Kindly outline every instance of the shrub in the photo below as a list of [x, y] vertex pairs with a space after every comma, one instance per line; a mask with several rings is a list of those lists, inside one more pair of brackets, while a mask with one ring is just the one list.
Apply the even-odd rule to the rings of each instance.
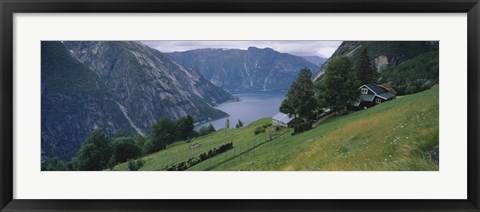
[[50, 158], [46, 160], [41, 163], [41, 170], [44, 171], [65, 171], [69, 170], [69, 168], [67, 164], [62, 160], [56, 157], [52, 158]]
[[214, 148], [205, 153], [203, 153], [198, 156], [192, 157], [185, 161], [182, 161], [178, 163], [168, 166], [165, 167], [166, 170], [171, 171], [182, 171], [187, 169], [203, 161], [213, 157], [217, 155], [227, 151], [233, 148], [233, 143], [231, 142], [222, 145], [217, 148]]
[[150, 139], [148, 140], [147, 140], [144, 146], [144, 153], [147, 154], [148, 154], [159, 151], [160, 150], [166, 149], [166, 145], [159, 142], [155, 142], [151, 139]]
[[145, 162], [143, 159], [138, 159], [140, 160], [129, 160], [128, 163], [128, 167], [130, 171], [137, 171], [144, 166]]
[[294, 127], [294, 133], [292, 134], [297, 134], [310, 130], [312, 128], [312, 124], [308, 122], [306, 123], [299, 124]]
[[212, 124], [209, 124], [209, 126], [205, 126], [201, 128], [200, 129], [198, 133], [198, 136], [202, 136], [207, 135], [211, 133], [216, 131]]
[[271, 124], [273, 123], [267, 123], [261, 126], [265, 129], [273, 125]]
[[262, 126], [257, 127], [254, 131], [254, 134], [257, 135], [261, 133], [265, 132], [265, 128]]

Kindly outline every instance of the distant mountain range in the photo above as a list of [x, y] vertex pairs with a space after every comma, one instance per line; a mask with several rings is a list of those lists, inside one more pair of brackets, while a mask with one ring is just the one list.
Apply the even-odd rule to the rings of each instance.
[[138, 42], [56, 42], [44, 41], [41, 45], [41, 67], [42, 71], [41, 84], [42, 152], [45, 157], [56, 156], [66, 160], [70, 159], [93, 130], [100, 127], [110, 135], [120, 128], [134, 134], [146, 134], [154, 121], [163, 116], [175, 119], [191, 114], [196, 121], [215, 119], [227, 116], [227, 114], [211, 106], [233, 99], [232, 95], [208, 81], [198, 72], [179, 64], [164, 54], [148, 47]]
[[301, 56], [301, 57], [310, 62], [319, 66], [322, 66], [324, 62], [325, 63], [328, 58], [326, 58], [318, 56]]
[[[284, 90], [288, 89], [292, 81], [296, 79], [299, 71], [303, 68], [309, 68], [314, 75], [320, 68], [320, 66], [311, 62], [304, 58], [285, 53], [281, 53], [270, 48], [266, 48], [262, 49], [254, 47], [250, 47], [246, 50], [232, 49], [199, 49], [182, 52], [169, 53], [168, 55], [180, 64], [198, 71], [209, 81], [218, 86], [230, 91], [248, 91], [271, 90]], [[311, 61], [318, 58], [310, 58]]]

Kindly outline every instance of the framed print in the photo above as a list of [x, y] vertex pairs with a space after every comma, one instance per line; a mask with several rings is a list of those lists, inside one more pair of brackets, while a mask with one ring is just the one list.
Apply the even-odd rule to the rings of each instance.
[[121, 210], [192, 211], [223, 210], [269, 211], [428, 210], [479, 211], [478, 136], [478, 1], [338, 1], [253, 1], [122, 1], [2, 1], [1, 48], [2, 83], [1, 130], [1, 211], [51, 211], [55, 210], [108, 211]]

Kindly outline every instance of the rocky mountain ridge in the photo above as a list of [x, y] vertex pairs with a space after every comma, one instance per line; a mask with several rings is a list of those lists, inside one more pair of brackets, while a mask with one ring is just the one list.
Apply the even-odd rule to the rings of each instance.
[[168, 55], [181, 64], [199, 71], [204, 77], [214, 84], [225, 89], [232, 91], [251, 91], [274, 90], [285, 90], [289, 88], [291, 82], [296, 78], [298, 73], [302, 68], [307, 67], [314, 73], [319, 70], [319, 66], [310, 62], [303, 58], [285, 53], [281, 53], [270, 48], [261, 49], [256, 47], [250, 47], [246, 50], [234, 49], [199, 49], [182, 52], [169, 53]]

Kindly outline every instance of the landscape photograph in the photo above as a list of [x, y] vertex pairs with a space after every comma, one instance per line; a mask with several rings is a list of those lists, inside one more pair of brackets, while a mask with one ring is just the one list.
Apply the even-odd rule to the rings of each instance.
[[182, 40], [66, 41], [41, 41], [41, 153], [41, 171], [439, 171], [439, 41], [433, 41], [249, 40]]

